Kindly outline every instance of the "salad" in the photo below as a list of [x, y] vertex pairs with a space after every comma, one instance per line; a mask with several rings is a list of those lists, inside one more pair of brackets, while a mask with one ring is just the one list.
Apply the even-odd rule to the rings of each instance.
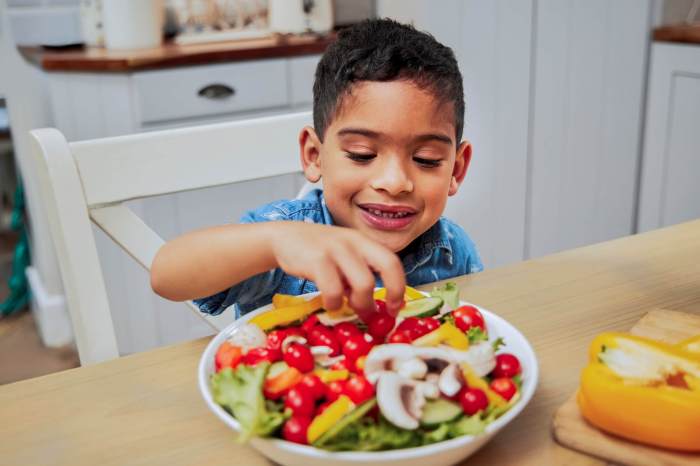
[[476, 307], [460, 304], [457, 285], [449, 283], [432, 291], [429, 297], [407, 286], [404, 305], [396, 318], [386, 312], [383, 288], [374, 292], [378, 311], [364, 324], [347, 305], [336, 311], [323, 310], [320, 295], [310, 299], [286, 295], [274, 295], [272, 310], [258, 315], [237, 329], [217, 350], [210, 384], [214, 400], [238, 421], [241, 427], [240, 442], [253, 436], [274, 437], [331, 451], [376, 451], [421, 446], [465, 435], [476, 435], [519, 401], [521, 386], [521, 365], [516, 355], [498, 351], [504, 343], [500, 337], [490, 335], [483, 316]]

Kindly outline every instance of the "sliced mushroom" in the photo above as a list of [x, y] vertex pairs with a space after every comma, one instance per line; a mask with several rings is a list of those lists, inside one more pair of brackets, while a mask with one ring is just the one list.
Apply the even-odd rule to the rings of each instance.
[[442, 371], [439, 377], [438, 384], [439, 389], [445, 396], [451, 397], [457, 394], [463, 385], [463, 378], [461, 372], [456, 364], [450, 364]]
[[406, 378], [413, 379], [423, 379], [427, 373], [428, 369], [426, 362], [419, 358], [415, 357], [400, 362], [396, 367], [396, 371], [402, 376]]
[[228, 340], [233, 345], [241, 347], [246, 351], [251, 348], [261, 346], [265, 346], [267, 339], [267, 337], [263, 330], [255, 324], [244, 324], [234, 329]]
[[459, 364], [466, 363], [471, 367], [478, 376], [483, 377], [492, 371], [496, 364], [495, 354], [492, 345], [488, 342], [480, 342], [469, 347], [466, 351], [462, 351], [449, 348], [450, 359]]
[[437, 382], [427, 381], [412, 381], [413, 385], [422, 393], [425, 398], [432, 399], [437, 399], [440, 395], [440, 390]]
[[425, 404], [425, 397], [417, 385], [393, 372], [383, 372], [378, 380], [376, 389], [378, 406], [383, 416], [390, 422], [398, 427], [411, 430], [417, 428], [419, 424], [418, 420], [422, 413], [422, 409]]
[[312, 346], [310, 349], [316, 363], [323, 367], [329, 367], [338, 362], [346, 358], [342, 355], [331, 357], [332, 348], [322, 345], [318, 346]]
[[381, 373], [387, 371], [394, 371], [402, 363], [415, 357], [413, 347], [409, 344], [387, 344], [374, 347], [367, 356], [364, 365], [364, 373], [366, 378], [372, 383], [376, 383]]
[[287, 347], [293, 343], [298, 343], [303, 345], [307, 343], [307, 339], [299, 335], [290, 335], [286, 337], [285, 337], [281, 345], [281, 349], [283, 353], [286, 351]]

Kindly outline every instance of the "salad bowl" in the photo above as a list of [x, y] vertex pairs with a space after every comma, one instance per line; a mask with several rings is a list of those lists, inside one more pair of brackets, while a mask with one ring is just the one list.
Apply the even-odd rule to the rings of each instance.
[[[516, 355], [520, 362], [522, 383], [517, 401], [503, 414], [485, 426], [482, 433], [475, 435], [465, 435], [422, 446], [379, 451], [330, 451], [312, 446], [300, 444], [277, 438], [252, 437], [248, 443], [263, 455], [276, 463], [289, 466], [354, 466], [362, 464], [409, 466], [438, 466], [456, 464], [471, 455], [485, 444], [505, 426], [516, 418], [532, 398], [538, 382], [538, 364], [534, 350], [522, 333], [504, 319], [488, 310], [460, 300], [460, 305], [472, 305], [482, 313], [487, 328], [489, 343], [501, 337], [505, 343], [500, 349]], [[232, 415], [215, 401], [212, 388], [212, 377], [216, 372], [215, 358], [218, 348], [249, 321], [273, 308], [272, 303], [249, 313], [232, 323], [213, 337], [201, 357], [198, 368], [198, 385], [206, 405], [223, 423], [236, 432], [241, 433], [241, 425]], [[309, 299], [318, 293], [306, 295]]]

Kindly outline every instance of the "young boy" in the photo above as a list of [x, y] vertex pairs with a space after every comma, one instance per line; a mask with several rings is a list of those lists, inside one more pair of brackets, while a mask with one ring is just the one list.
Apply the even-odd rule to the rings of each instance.
[[418, 285], [478, 271], [483, 267], [472, 242], [460, 227], [441, 216], [448, 197], [454, 195], [464, 179], [471, 157], [471, 144], [461, 140], [464, 109], [462, 78], [453, 52], [431, 36], [390, 20], [369, 20], [340, 32], [337, 41], [327, 49], [315, 72], [313, 111], [314, 127], [303, 127], [298, 138], [304, 175], [311, 182], [323, 181], [324, 191], [316, 190], [300, 200], [274, 202], [244, 215], [240, 225], [229, 225], [193, 232], [166, 243], [153, 261], [151, 273], [152, 288], [161, 296], [174, 300], [194, 299], [204, 313], [217, 314], [235, 303], [237, 316], [270, 302], [274, 293], [299, 294], [321, 290], [325, 309], [339, 309], [344, 295], [363, 319], [375, 309], [372, 290], [383, 283], [387, 290], [387, 310], [394, 315], [401, 305], [405, 284]]

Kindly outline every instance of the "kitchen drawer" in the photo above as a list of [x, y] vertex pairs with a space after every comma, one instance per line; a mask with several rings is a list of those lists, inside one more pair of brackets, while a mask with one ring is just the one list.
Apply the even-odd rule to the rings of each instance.
[[312, 104], [313, 98], [312, 91], [314, 80], [316, 67], [321, 57], [320, 55], [312, 55], [304, 57], [289, 59], [290, 85], [290, 104], [293, 106], [308, 105]]
[[141, 123], [150, 123], [189, 118], [199, 117], [284, 106], [289, 104], [287, 80], [288, 72], [284, 59], [274, 59], [215, 65], [177, 68], [165, 70], [140, 72], [133, 75], [133, 80], [137, 109]]

